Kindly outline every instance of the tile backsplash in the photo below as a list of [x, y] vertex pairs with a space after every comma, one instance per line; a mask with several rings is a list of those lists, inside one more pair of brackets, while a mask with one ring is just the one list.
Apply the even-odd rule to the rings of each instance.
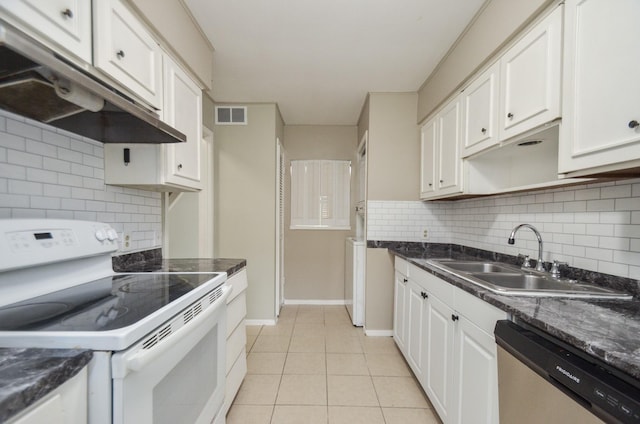
[[[423, 202], [371, 201], [367, 202], [367, 240], [376, 240], [453, 243], [513, 255], [523, 253], [537, 259], [538, 245], [534, 233], [524, 227], [516, 234], [516, 245], [508, 245], [507, 240], [512, 228], [521, 223], [531, 223], [541, 232], [544, 243], [544, 261], [556, 259], [567, 262], [573, 267], [640, 280], [640, 179], [590, 184], [547, 190], [454, 201]], [[426, 229], [428, 238], [422, 237]]]
[[162, 236], [162, 201], [160, 193], [136, 189], [104, 185], [104, 149], [102, 143], [83, 137], [0, 110], [0, 218], [54, 218], [99, 221], [111, 224], [120, 235], [127, 233], [131, 238], [129, 247], [121, 246], [119, 253], [161, 246]]

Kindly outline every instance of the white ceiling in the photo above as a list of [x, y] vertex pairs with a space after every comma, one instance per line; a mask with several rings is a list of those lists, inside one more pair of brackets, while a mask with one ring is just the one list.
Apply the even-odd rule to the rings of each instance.
[[482, 5], [485, 0], [184, 0], [215, 48], [212, 95], [217, 102], [251, 103], [256, 102], [277, 102], [287, 125], [355, 125], [367, 92], [396, 92], [417, 91]]

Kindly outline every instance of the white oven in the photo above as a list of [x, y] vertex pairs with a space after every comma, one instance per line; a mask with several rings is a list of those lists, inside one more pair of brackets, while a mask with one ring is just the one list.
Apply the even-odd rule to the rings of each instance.
[[106, 224], [90, 222], [50, 220], [0, 220], [0, 347], [84, 348], [93, 350], [94, 358], [89, 365], [89, 424], [200, 423], [225, 423], [221, 412], [225, 389], [226, 299], [230, 293], [225, 273], [112, 273], [111, 253], [117, 249], [117, 234]]

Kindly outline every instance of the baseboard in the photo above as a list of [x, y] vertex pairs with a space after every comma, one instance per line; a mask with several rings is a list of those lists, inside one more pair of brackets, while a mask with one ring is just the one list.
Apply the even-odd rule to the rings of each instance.
[[377, 337], [392, 337], [393, 335], [393, 330], [371, 330], [365, 329], [364, 331], [366, 336]]
[[253, 326], [266, 325], [276, 325], [276, 320], [274, 319], [245, 319], [245, 325]]
[[346, 303], [344, 299], [327, 300], [327, 299], [310, 300], [304, 299], [285, 299], [284, 302], [285, 305], [324, 305], [328, 306], [339, 305], [345, 305]]

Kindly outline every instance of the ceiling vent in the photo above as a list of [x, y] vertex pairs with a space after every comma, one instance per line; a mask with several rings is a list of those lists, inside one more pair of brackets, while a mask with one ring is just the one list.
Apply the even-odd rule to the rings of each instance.
[[215, 110], [216, 112], [216, 124], [221, 125], [247, 125], [247, 106], [216, 106]]

